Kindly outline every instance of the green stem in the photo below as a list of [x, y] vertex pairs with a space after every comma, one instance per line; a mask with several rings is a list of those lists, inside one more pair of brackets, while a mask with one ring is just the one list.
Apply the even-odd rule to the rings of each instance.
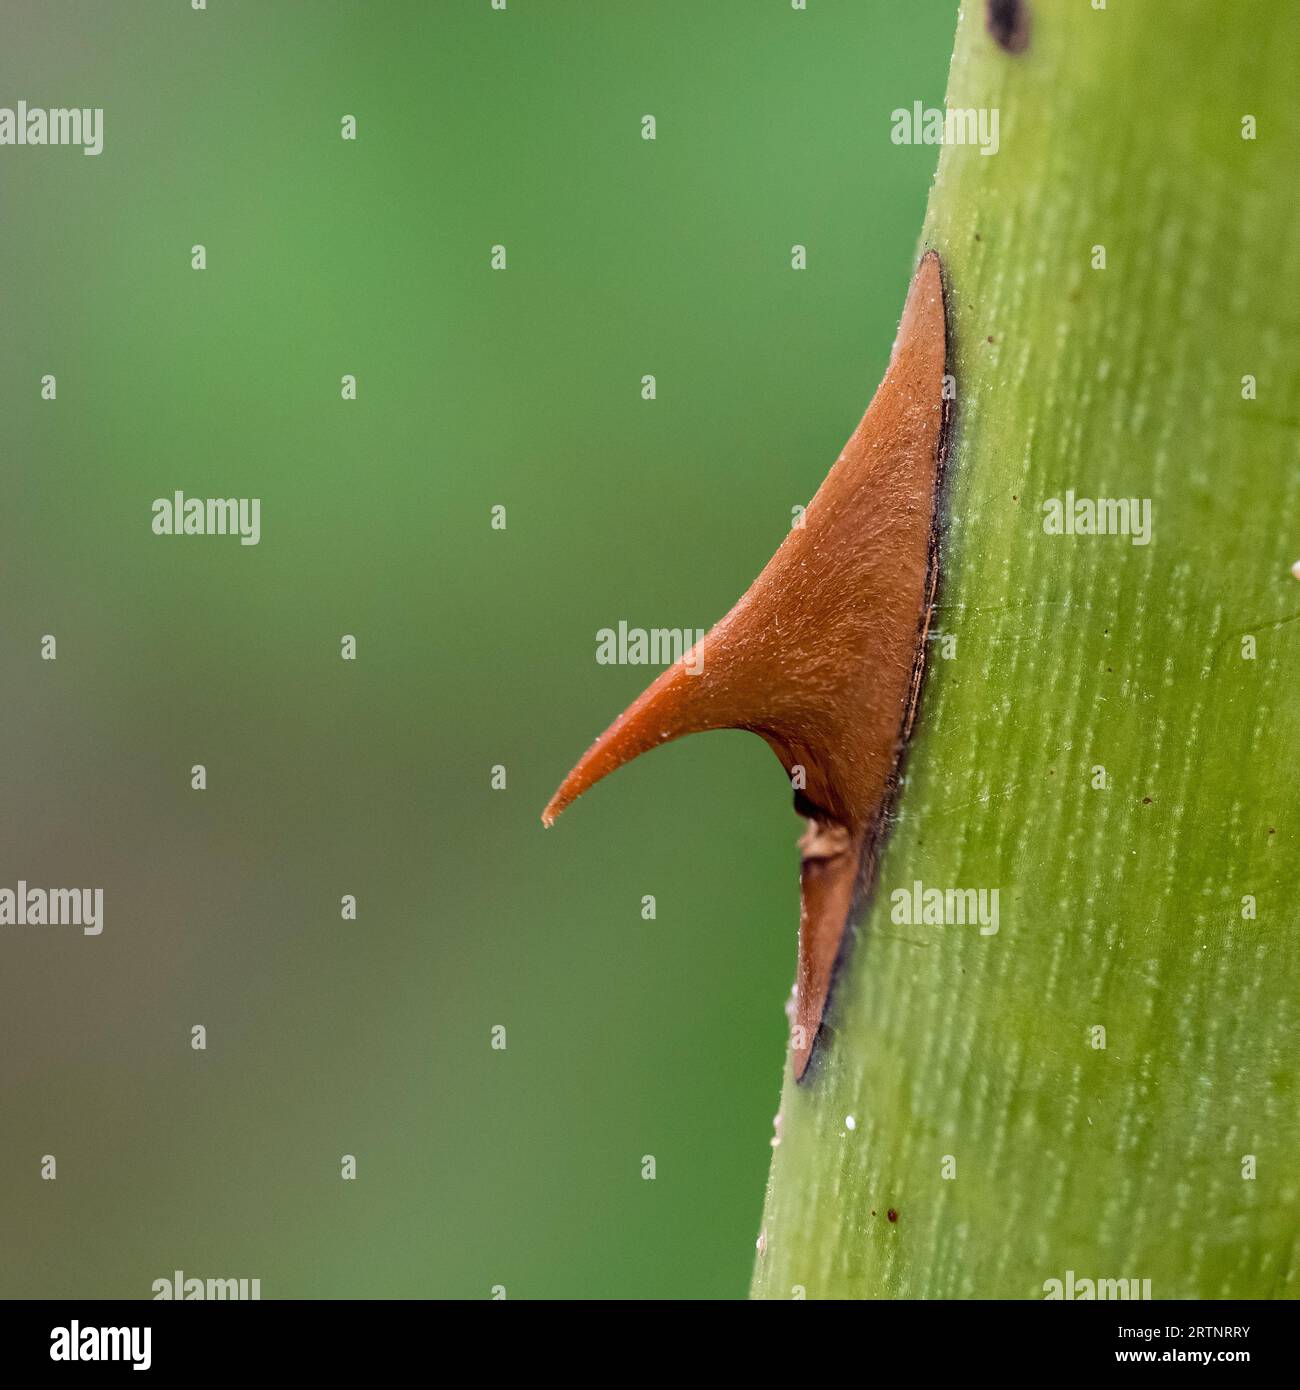
[[[1300, 155], [1300, 5], [1281, 0], [1252, 3], [1033, 0], [1029, 48], [1011, 56], [987, 35], [982, 6], [966, 0], [950, 72], [949, 108], [997, 108], [1000, 147], [944, 146], [922, 239], [946, 261], [958, 397], [940, 603], [918, 728], [874, 901], [837, 984], [820, 1071], [808, 1084], [786, 1081], [753, 1287], [761, 1297], [1040, 1297], [1051, 1279], [1150, 1279], [1152, 1297], [1297, 1296], [1300, 962], [1296, 905], [1300, 722], [1300, 468], [1296, 468], [1300, 259], [1295, 194]], [[923, 886], [999, 890], [999, 929], [895, 921], [893, 892]], [[1047, 533], [1045, 502], [1074, 499], [1149, 498], [1151, 537]]]

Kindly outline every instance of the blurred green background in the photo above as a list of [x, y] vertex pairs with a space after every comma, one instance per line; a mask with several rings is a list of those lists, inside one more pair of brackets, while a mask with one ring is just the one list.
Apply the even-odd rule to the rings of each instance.
[[[654, 673], [594, 662], [599, 627], [708, 627], [748, 585], [837, 455], [883, 371], [914, 254], [937, 150], [889, 142], [891, 109], [942, 100], [956, 7], [877, 0], [709, 0], [396, 3], [5, 3], [0, 104], [104, 106], [105, 152], [1, 147], [0, 435], [6, 523], [0, 554], [0, 679], [4, 705], [1, 885], [103, 886], [106, 929], [1, 927], [0, 1295], [145, 1297], [163, 1275], [261, 1278], [264, 1297], [369, 1296], [742, 1296], [747, 1292], [782, 1072], [797, 923], [797, 822], [779, 766], [759, 740], [732, 733], [670, 746], [618, 774], [544, 833], [539, 809], [585, 746]], [[152, 535], [151, 500], [174, 493], [262, 498], [262, 544]], [[357, 635], [359, 660], [340, 660], [341, 634]]]

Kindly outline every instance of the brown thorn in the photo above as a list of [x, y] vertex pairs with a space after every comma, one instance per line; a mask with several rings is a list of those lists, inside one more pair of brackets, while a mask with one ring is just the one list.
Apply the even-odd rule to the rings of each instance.
[[796, 1078], [803, 1079], [824, 1017], [832, 980], [854, 913], [870, 891], [885, 814], [896, 790], [898, 763], [916, 712], [938, 567], [938, 495], [949, 410], [943, 387], [948, 356], [942, 268], [936, 252], [923, 255], [911, 285], [886, 374], [861, 421], [796, 527], [734, 608], [688, 653], [666, 671], [591, 745], [549, 802], [541, 818], [548, 827], [571, 802], [616, 768], [660, 744], [693, 732], [722, 728], [750, 729], [767, 741], [798, 788], [809, 824], [802, 843], [801, 902], [797, 996], [791, 1051]]

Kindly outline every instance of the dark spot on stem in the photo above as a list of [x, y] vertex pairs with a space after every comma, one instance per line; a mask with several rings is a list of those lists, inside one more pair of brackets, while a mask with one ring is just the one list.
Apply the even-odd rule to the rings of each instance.
[[1024, 0], [986, 0], [986, 27], [995, 42], [1008, 53], [1015, 54], [1023, 52], [1028, 46], [1030, 34], [1030, 20], [1028, 6]]
[[887, 1218], [892, 1223], [896, 1223], [898, 1220], [898, 1213], [895, 1209], [891, 1208], [887, 1212]]

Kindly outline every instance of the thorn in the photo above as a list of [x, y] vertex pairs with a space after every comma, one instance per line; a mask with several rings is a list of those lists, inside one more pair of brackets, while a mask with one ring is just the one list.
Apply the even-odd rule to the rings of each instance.
[[792, 1056], [797, 1078], [803, 1078], [822, 1022], [831, 982], [852, 912], [870, 884], [875, 849], [918, 700], [925, 642], [937, 578], [937, 503], [947, 412], [942, 391], [948, 345], [940, 257], [931, 250], [922, 257], [908, 295], [886, 375], [861, 421], [796, 527], [734, 608], [688, 653], [666, 670], [596, 740], [569, 773], [541, 815], [545, 826], [602, 778], [642, 753], [686, 734], [721, 728], [749, 729], [771, 745], [789, 777], [803, 769], [801, 808], [809, 814], [802, 855], [800, 940]]

